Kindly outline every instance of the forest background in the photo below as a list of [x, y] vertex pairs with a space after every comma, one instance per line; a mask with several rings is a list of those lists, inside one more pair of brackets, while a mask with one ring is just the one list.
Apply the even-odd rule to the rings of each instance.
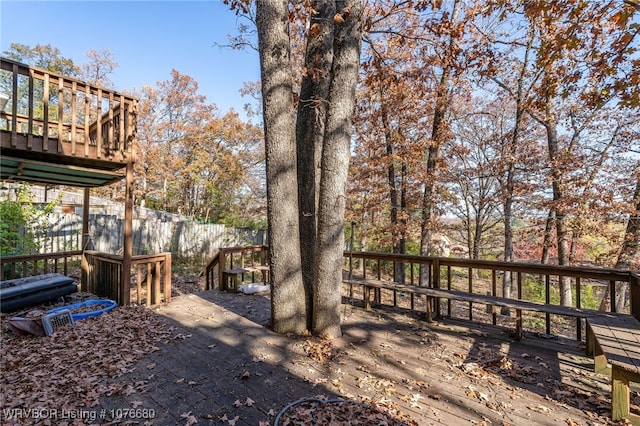
[[[426, 245], [431, 253], [442, 254], [444, 240], [471, 258], [550, 262], [564, 264], [588, 263], [637, 269], [640, 210], [640, 75], [638, 2], [632, 1], [603, 1], [517, 2], [452, 0], [415, 2], [369, 2], [365, 10], [365, 27], [352, 142], [347, 203], [347, 242], [354, 241], [355, 249], [418, 254]], [[135, 204], [181, 214], [200, 221], [255, 228], [266, 227], [264, 144], [261, 128], [232, 111], [225, 114], [198, 92], [198, 81], [175, 70], [163, 82], [143, 87], [132, 93], [139, 98]], [[118, 64], [108, 49], [89, 51], [86, 63], [76, 64], [53, 46], [13, 44], [2, 56], [111, 88], [109, 77]], [[304, 53], [303, 36], [315, 30], [308, 25], [309, 3], [291, 3], [292, 46], [299, 65]], [[250, 8], [240, 12], [245, 21], [229, 41], [230, 48], [256, 48], [254, 15]], [[246, 116], [255, 119], [260, 110], [260, 82], [247, 82], [243, 90], [248, 97]], [[124, 194], [120, 183], [93, 192], [117, 201]], [[301, 78], [314, 70], [300, 67], [295, 74]]]

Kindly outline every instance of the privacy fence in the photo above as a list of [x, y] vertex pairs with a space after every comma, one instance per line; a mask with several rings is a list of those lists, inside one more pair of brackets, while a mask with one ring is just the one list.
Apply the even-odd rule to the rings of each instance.
[[[217, 224], [206, 224], [183, 220], [179, 221], [168, 220], [161, 216], [133, 220], [133, 255], [140, 255], [165, 252], [170, 252], [174, 257], [206, 262], [217, 253], [220, 247], [243, 245], [260, 245], [266, 243], [265, 232], [261, 230], [254, 230], [238, 228], [231, 228]], [[46, 234], [41, 237], [42, 253], [82, 250], [82, 216], [74, 214], [51, 214], [48, 219], [49, 225]], [[91, 214], [89, 218], [89, 241], [86, 249], [107, 253], [118, 254], [122, 252], [124, 220], [115, 215]]]

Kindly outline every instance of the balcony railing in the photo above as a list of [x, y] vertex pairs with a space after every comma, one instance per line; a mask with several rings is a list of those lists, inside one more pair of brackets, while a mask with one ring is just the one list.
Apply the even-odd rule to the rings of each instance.
[[84, 159], [103, 160], [121, 163], [132, 161], [132, 152], [135, 130], [137, 100], [129, 96], [44, 70], [32, 67], [4, 58], [0, 58], [0, 92], [8, 98], [7, 104], [0, 113], [0, 128], [2, 132], [2, 148], [28, 150], [32, 152], [56, 154]]

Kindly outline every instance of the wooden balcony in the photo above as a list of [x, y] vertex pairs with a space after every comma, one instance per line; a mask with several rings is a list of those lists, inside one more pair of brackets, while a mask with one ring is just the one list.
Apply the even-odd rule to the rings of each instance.
[[0, 94], [9, 99], [0, 113], [1, 173], [0, 179], [84, 187], [102, 186], [123, 179], [126, 174], [126, 166], [135, 160], [134, 146], [136, 135], [136, 114], [137, 100], [129, 96], [44, 70], [28, 66], [5, 58], [0, 58]]

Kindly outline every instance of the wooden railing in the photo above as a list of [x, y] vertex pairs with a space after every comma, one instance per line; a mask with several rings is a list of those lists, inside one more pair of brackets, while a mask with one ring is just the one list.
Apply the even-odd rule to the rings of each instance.
[[71, 262], [75, 261], [79, 263], [83, 251], [77, 250], [75, 251], [69, 251], [50, 254], [41, 254], [10, 256], [4, 256], [0, 257], [0, 268], [2, 280], [6, 280], [50, 273], [60, 273], [68, 276]]
[[[547, 303], [559, 304], [557, 297], [551, 296], [559, 294], [559, 282], [564, 279], [569, 280], [573, 296], [573, 307], [599, 309], [599, 306], [585, 306], [585, 296], [593, 297], [594, 289], [599, 289], [602, 294], [608, 286], [609, 302], [605, 304], [612, 312], [616, 311], [615, 301], [619, 283], [627, 284], [629, 305], [624, 310], [640, 320], [640, 272], [600, 268], [573, 267], [550, 265], [418, 256], [363, 252], [344, 252], [347, 274], [357, 277], [399, 282], [396, 276], [398, 269], [405, 271], [405, 284], [427, 286], [436, 288], [507, 297], [503, 292], [502, 282], [506, 275], [511, 275], [512, 285], [511, 298]], [[398, 306], [398, 296], [395, 291], [385, 303], [379, 291], [375, 291], [375, 303]], [[549, 314], [544, 314], [544, 331], [551, 335], [552, 321]], [[452, 301], [448, 300], [445, 306], [447, 316], [453, 316]], [[468, 302], [468, 320], [474, 320], [474, 311], [472, 303]], [[409, 294], [408, 308], [416, 309], [414, 296]], [[577, 335], [581, 335], [582, 322], [578, 319], [576, 325]], [[437, 315], [442, 315], [440, 303], [432, 308]], [[498, 313], [492, 312], [492, 321], [495, 325]], [[527, 294], [532, 287], [538, 290], [537, 294]], [[421, 268], [427, 280], [421, 281]], [[349, 288], [349, 296], [353, 299], [353, 288]], [[401, 264], [403, 268], [396, 268], [397, 264]]]
[[3, 144], [3, 148], [11, 148], [83, 158], [112, 161], [124, 163], [134, 160], [131, 156], [135, 134], [137, 100], [129, 96], [44, 70], [28, 66], [5, 58], [0, 58], [0, 80], [2, 84], [0, 91], [9, 97], [8, 103], [0, 115], [0, 129], [4, 135], [9, 134], [9, 145]]
[[[123, 279], [123, 257], [94, 251], [85, 251], [82, 264], [84, 278], [82, 284], [82, 290], [87, 291], [101, 297], [107, 297], [116, 301], [120, 304], [129, 304], [133, 298], [139, 304], [153, 305], [171, 302], [171, 253], [164, 253], [149, 255], [141, 255], [133, 256], [131, 260], [132, 276], [136, 276], [136, 284], [134, 288], [130, 283], [125, 283]], [[135, 298], [130, 297], [133, 290], [135, 294]]]
[[215, 288], [215, 282], [220, 283], [224, 280], [222, 276], [224, 270], [230, 270], [236, 268], [240, 268], [258, 266], [266, 266], [268, 261], [268, 247], [260, 245], [252, 246], [221, 248], [214, 258], [209, 262], [205, 268], [206, 288], [208, 290]]

